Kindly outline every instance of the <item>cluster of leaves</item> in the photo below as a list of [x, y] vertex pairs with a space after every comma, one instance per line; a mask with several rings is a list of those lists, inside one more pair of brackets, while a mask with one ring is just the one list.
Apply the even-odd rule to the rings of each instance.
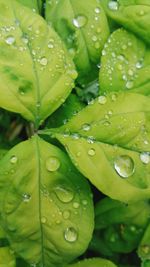
[[150, 267], [150, 114], [149, 96], [150, 88], [150, 38], [150, 0], [90, 0], [86, 1], [76, 0], [0, 0], [0, 109], [0, 125], [1, 129], [0, 140], [0, 267], [117, 267]]

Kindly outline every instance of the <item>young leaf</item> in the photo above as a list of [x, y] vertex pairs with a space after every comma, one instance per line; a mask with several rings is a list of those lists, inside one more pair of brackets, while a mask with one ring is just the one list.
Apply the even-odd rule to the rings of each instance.
[[[46, 19], [48, 23], [52, 25], [62, 38], [66, 44], [67, 47], [74, 60], [80, 76], [88, 76], [93, 74], [94, 69], [93, 64], [96, 68], [96, 66], [99, 62], [99, 58], [104, 44], [108, 37], [109, 33], [109, 29], [106, 16], [99, 2], [95, 0], [89, 0], [87, 6], [84, 1], [77, 0], [65, 1], [66, 0], [56, 1], [54, 0], [50, 1], [46, 0]], [[86, 82], [86, 80], [83, 81]]]
[[143, 237], [139, 245], [138, 250], [138, 254], [139, 256], [143, 261], [150, 260], [150, 224], [148, 224], [147, 229], [146, 229]]
[[57, 129], [53, 129], [42, 131], [46, 134], [51, 134], [59, 140], [66, 148], [72, 160], [76, 165], [77, 168], [101, 191], [112, 198], [120, 200], [124, 202], [135, 201], [142, 199], [149, 198], [150, 190], [149, 178], [150, 170], [150, 158], [149, 154], [150, 148], [150, 130], [149, 128], [150, 112], [149, 98], [139, 94], [121, 93], [119, 94], [110, 94], [107, 96], [100, 96], [94, 101], [75, 116], [65, 125]]
[[115, 264], [110, 261], [106, 259], [96, 258], [92, 258], [90, 259], [86, 259], [82, 261], [78, 262], [74, 264], [72, 264], [66, 267], [118, 267]]
[[14, 0], [7, 0], [9, 1], [0, 0], [0, 9], [4, 11], [0, 14], [0, 32], [1, 36], [0, 43], [0, 69], [1, 73], [0, 80], [1, 85], [0, 90], [1, 97], [0, 100], [0, 106], [11, 111], [19, 113], [25, 118], [35, 122], [37, 128], [39, 124], [59, 106], [65, 101], [73, 86], [73, 81], [76, 76], [77, 75], [72, 62], [69, 58], [62, 42], [53, 29], [48, 26], [41, 16], [33, 13], [29, 8], [25, 7]]
[[145, 44], [142, 40], [138, 39], [135, 35], [123, 29], [119, 29], [112, 34], [109, 38], [107, 43], [105, 44], [101, 61], [101, 66], [99, 78], [100, 84], [100, 91], [103, 92], [115, 91], [124, 90], [133, 90], [131, 91], [149, 95], [150, 93], [150, 82], [149, 78], [150, 74], [150, 50]]
[[127, 29], [137, 34], [138, 36], [149, 44], [150, 44], [150, 23], [149, 25], [150, 17], [150, 4], [149, 0], [120, 0], [116, 1], [104, 0], [103, 2], [104, 8], [108, 16], [119, 24], [120, 24]]
[[11, 252], [9, 247], [4, 247], [6, 248], [0, 248], [0, 267], [16, 267], [16, 262], [15, 257]]
[[29, 263], [38, 266], [50, 267], [59, 266], [68, 263], [85, 251], [92, 236], [93, 226], [93, 206], [89, 187], [87, 182], [71, 163], [66, 154], [56, 147], [46, 142], [36, 136], [28, 141], [21, 143], [10, 150], [0, 162], [0, 203], [1, 221], [13, 250], [20, 256]]

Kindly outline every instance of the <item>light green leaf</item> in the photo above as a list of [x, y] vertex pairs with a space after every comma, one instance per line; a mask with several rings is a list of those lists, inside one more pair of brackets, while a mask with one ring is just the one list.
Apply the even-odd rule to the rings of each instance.
[[120, 200], [124, 202], [137, 201], [141, 199], [149, 198], [150, 190], [150, 183], [149, 179], [150, 171], [150, 159], [149, 155], [150, 147], [150, 111], [149, 98], [140, 94], [126, 93], [121, 93], [119, 94], [110, 94], [106, 96], [100, 96], [75, 116], [65, 125], [57, 129], [52, 129], [43, 131], [44, 134], [51, 134], [59, 140], [66, 148], [72, 160], [80, 171], [101, 191], [112, 198]]
[[69, 265], [68, 267], [118, 267], [115, 264], [110, 261], [106, 259], [98, 258], [93, 258], [89, 259], [86, 259], [82, 261], [78, 262], [74, 264]]
[[40, 0], [31, 0], [33, 1], [29, 0], [17, 0], [17, 1], [26, 6], [31, 8], [33, 12], [35, 12], [40, 13], [41, 11], [42, 1]]
[[123, 29], [119, 29], [112, 34], [109, 38], [107, 43], [105, 44], [101, 61], [101, 66], [99, 79], [100, 83], [100, 91], [103, 92], [115, 91], [124, 90], [132, 90], [133, 92], [137, 92], [143, 94], [150, 95], [150, 50], [145, 44], [142, 40], [138, 39], [135, 35]]
[[78, 171], [74, 168], [66, 154], [56, 147], [46, 142], [36, 136], [16, 146], [7, 153], [0, 163], [0, 207], [3, 227], [7, 234], [7, 236], [13, 250], [30, 264], [37, 264], [37, 266], [51, 267], [58, 266], [68, 263], [85, 251], [92, 236], [93, 226], [93, 207], [90, 190], [87, 182]]
[[4, 247], [6, 248], [0, 248], [0, 267], [16, 267], [16, 261], [14, 255], [15, 254], [12, 254], [9, 247]]
[[0, 73], [1, 71], [0, 82], [1, 85], [0, 90], [0, 106], [11, 111], [19, 113], [25, 118], [35, 122], [37, 128], [41, 122], [64, 102], [66, 98], [69, 94], [73, 86], [73, 81], [76, 76], [73, 63], [69, 58], [62, 42], [53, 29], [49, 27], [41, 16], [34, 14], [29, 8], [25, 7], [14, 0], [7, 0], [9, 1], [0, 0], [0, 9], [4, 11], [0, 15], [0, 32], [1, 36], [0, 43]]
[[99, 2], [95, 0], [89, 0], [87, 5], [84, 1], [76, 0], [68, 0], [70, 1], [61, 0], [57, 1], [53, 0], [50, 1], [46, 0], [46, 18], [49, 24], [53, 26], [65, 42], [68, 49], [73, 58], [77, 68], [80, 76], [88, 76], [93, 74], [94, 70], [99, 62], [100, 55], [104, 44], [109, 34], [109, 30], [106, 16]]
[[137, 34], [140, 38], [144, 40], [149, 44], [150, 44], [150, 1], [148, 0], [120, 0], [116, 1], [104, 0], [103, 2], [104, 8], [108, 16], [119, 24], [120, 24], [127, 29]]
[[[138, 250], [138, 254], [140, 258], [144, 261], [150, 260], [150, 224], [148, 224], [147, 229], [146, 229], [143, 237], [139, 245]], [[146, 263], [144, 266], [146, 265], [147, 267]], [[148, 265], [149, 267], [149, 264]]]

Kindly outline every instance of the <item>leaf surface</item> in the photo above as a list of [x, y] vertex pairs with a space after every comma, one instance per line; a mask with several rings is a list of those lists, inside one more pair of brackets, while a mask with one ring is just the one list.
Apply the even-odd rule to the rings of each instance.
[[10, 252], [10, 248], [8, 247], [4, 247], [6, 248], [0, 248], [0, 267], [16, 267], [16, 261], [14, 255]]
[[87, 182], [78, 171], [74, 168], [66, 154], [56, 147], [46, 142], [36, 136], [16, 146], [7, 153], [0, 163], [0, 201], [2, 224], [12, 248], [16, 253], [29, 263], [39, 266], [49, 267], [60, 266], [69, 262], [84, 252], [87, 247], [92, 235], [93, 227], [93, 207], [90, 190]]
[[78, 262], [74, 264], [69, 265], [68, 267], [116, 267], [116, 265], [110, 261], [105, 259], [97, 258], [93, 258], [89, 259], [86, 259], [82, 261]]
[[53, 29], [49, 27], [42, 17], [32, 12], [29, 8], [25, 7], [14, 0], [7, 0], [9, 1], [0, 0], [0, 9], [4, 11], [0, 14], [0, 32], [1, 36], [0, 43], [0, 70], [1, 74], [0, 79], [1, 86], [0, 91], [1, 96], [0, 101], [0, 106], [11, 111], [19, 113], [28, 120], [34, 121], [37, 128], [41, 122], [64, 102], [66, 98], [69, 94], [73, 86], [73, 81], [76, 76], [77, 75], [72, 62], [69, 58], [62, 42]]

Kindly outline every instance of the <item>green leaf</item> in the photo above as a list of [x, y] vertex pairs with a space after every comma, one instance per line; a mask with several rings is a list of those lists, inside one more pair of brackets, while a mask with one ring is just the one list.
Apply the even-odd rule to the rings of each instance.
[[114, 1], [107, 0], [103, 1], [103, 5], [105, 5], [105, 10], [108, 16], [122, 26], [131, 31], [132, 31], [138, 35], [138, 36], [149, 44], [150, 44], [150, 4], [149, 0], [122, 0]]
[[30, 264], [37, 264], [37, 266], [51, 267], [58, 266], [68, 263], [85, 251], [92, 236], [93, 226], [93, 207], [90, 190], [87, 182], [81, 174], [74, 168], [66, 154], [56, 147], [44, 141], [35, 135], [33, 138], [28, 141], [23, 142], [11, 149], [0, 162], [0, 208], [2, 220], [2, 224], [12, 248], [15, 252]]
[[9, 1], [0, 0], [0, 7], [3, 11], [0, 16], [0, 32], [1, 36], [0, 43], [0, 70], [1, 74], [0, 79], [1, 86], [0, 91], [1, 96], [0, 101], [0, 106], [11, 111], [19, 113], [28, 120], [35, 122], [37, 128], [41, 122], [64, 102], [66, 98], [69, 94], [73, 86], [73, 81], [76, 76], [77, 75], [72, 62], [69, 58], [62, 42], [53, 29], [48, 26], [41, 16], [34, 14], [29, 8], [25, 7], [14, 0], [7, 0]]
[[13, 253], [11, 252], [9, 247], [4, 247], [6, 248], [0, 248], [0, 267], [16, 267], [16, 261]]
[[139, 245], [138, 250], [138, 254], [139, 256], [143, 261], [150, 260], [150, 224], [148, 224], [147, 229], [146, 229], [143, 237]]
[[29, 0], [17, 0], [17, 1], [26, 6], [32, 9], [33, 13], [34, 12], [40, 13], [41, 11], [42, 1], [40, 0], [31, 0], [33, 1]]
[[137, 201], [141, 199], [149, 198], [150, 190], [149, 176], [150, 172], [150, 160], [149, 156], [150, 146], [150, 131], [149, 127], [150, 115], [150, 111], [149, 98], [140, 94], [126, 93], [121, 93], [119, 94], [110, 94], [106, 96], [100, 96], [75, 116], [65, 125], [57, 129], [52, 129], [43, 131], [44, 134], [51, 134], [59, 140], [66, 148], [72, 160], [78, 169], [101, 191], [112, 198], [120, 200], [124, 202]]
[[107, 43], [105, 44], [101, 61], [101, 66], [99, 79], [100, 83], [100, 91], [103, 92], [115, 91], [124, 90], [129, 90], [143, 94], [148, 95], [150, 94], [150, 82], [149, 78], [150, 74], [150, 50], [145, 44], [142, 40], [138, 39], [135, 35], [123, 29], [119, 29], [112, 34], [109, 38]]
[[69, 265], [68, 267], [118, 267], [115, 264], [110, 261], [106, 259], [96, 258], [92, 258], [90, 259], [86, 259], [82, 261], [78, 262], [74, 264]]
[[[46, 19], [56, 30], [65, 42], [68, 49], [73, 58], [77, 68], [80, 76], [87, 76], [92, 75], [96, 66], [99, 62], [100, 55], [104, 44], [107, 39], [109, 34], [109, 30], [106, 16], [99, 2], [95, 0], [89, 0], [87, 6], [84, 1], [77, 0], [63, 1], [56, 1], [54, 0], [50, 1], [46, 0]], [[86, 82], [86, 79], [83, 81]]]

